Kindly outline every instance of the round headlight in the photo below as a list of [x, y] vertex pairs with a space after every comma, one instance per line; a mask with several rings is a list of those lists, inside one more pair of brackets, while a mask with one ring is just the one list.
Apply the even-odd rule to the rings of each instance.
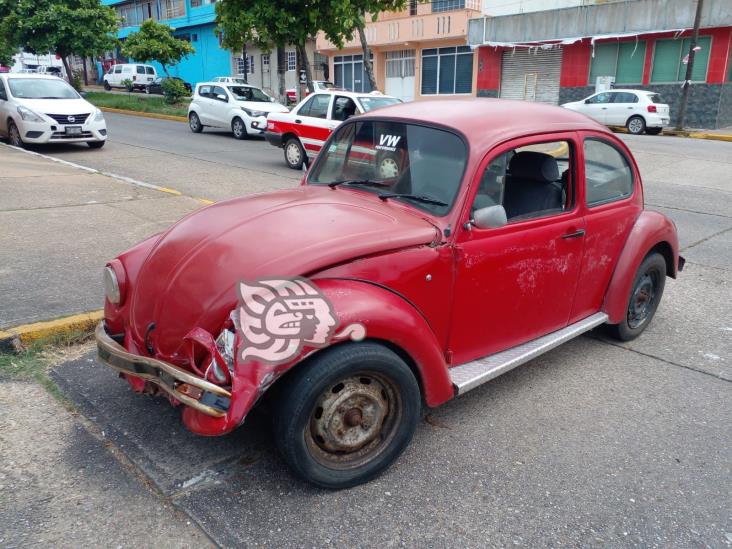
[[121, 295], [119, 283], [117, 276], [113, 268], [109, 265], [104, 268], [104, 286], [106, 299], [111, 303], [118, 305], [121, 301]]

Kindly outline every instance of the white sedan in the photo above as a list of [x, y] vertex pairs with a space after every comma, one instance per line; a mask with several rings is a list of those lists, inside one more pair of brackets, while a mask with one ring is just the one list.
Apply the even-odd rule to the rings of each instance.
[[0, 75], [0, 134], [7, 137], [11, 145], [21, 147], [27, 144], [68, 143], [86, 142], [90, 148], [101, 148], [107, 140], [106, 123], [102, 112], [86, 100], [61, 78], [48, 74], [7, 73]]
[[218, 82], [198, 83], [188, 109], [189, 127], [195, 133], [200, 133], [204, 127], [208, 127], [229, 129], [237, 139], [243, 139], [250, 135], [261, 135], [267, 127], [267, 118], [271, 113], [288, 112], [287, 108], [277, 102], [257, 87], [242, 84]]
[[582, 113], [604, 124], [611, 126], [625, 126], [631, 134], [640, 134], [644, 132], [654, 135], [659, 134], [663, 128], [669, 125], [670, 116], [669, 111], [669, 106], [663, 102], [659, 94], [651, 91], [628, 89], [615, 89], [596, 93], [582, 100], [563, 104], [562, 107]]

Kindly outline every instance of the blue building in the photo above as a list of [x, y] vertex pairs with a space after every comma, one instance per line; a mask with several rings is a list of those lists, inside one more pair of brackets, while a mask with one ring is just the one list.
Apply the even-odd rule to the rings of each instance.
[[[190, 41], [196, 51], [176, 65], [168, 68], [171, 75], [179, 77], [193, 84], [220, 76], [229, 75], [232, 71], [232, 54], [221, 46], [219, 38], [215, 32], [215, 0], [102, 0], [103, 4], [113, 7], [122, 19], [118, 33], [119, 39], [125, 39], [129, 34], [138, 30], [141, 23], [150, 18], [173, 27], [175, 37]], [[163, 73], [160, 64], [154, 63], [159, 73]]]

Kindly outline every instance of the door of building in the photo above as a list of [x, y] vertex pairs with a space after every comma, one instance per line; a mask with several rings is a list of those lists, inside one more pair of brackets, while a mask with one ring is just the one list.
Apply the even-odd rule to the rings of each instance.
[[558, 105], [559, 101], [560, 77], [562, 54], [561, 47], [544, 50], [539, 48], [520, 48], [504, 51], [502, 59], [500, 98], [524, 100]]
[[386, 52], [386, 85], [385, 94], [397, 97], [405, 101], [411, 101], [414, 99], [415, 77], [415, 50], [402, 50]]

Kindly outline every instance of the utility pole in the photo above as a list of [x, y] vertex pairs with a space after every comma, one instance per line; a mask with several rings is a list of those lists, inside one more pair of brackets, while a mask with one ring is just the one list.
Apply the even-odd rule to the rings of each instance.
[[676, 129], [681, 131], [684, 128], [690, 87], [690, 81], [692, 77], [692, 73], [695, 54], [695, 49], [697, 45], [700, 24], [703, 4], [703, 0], [697, 0], [697, 6], [692, 37], [688, 57], [685, 79], [683, 86], [682, 97]]

